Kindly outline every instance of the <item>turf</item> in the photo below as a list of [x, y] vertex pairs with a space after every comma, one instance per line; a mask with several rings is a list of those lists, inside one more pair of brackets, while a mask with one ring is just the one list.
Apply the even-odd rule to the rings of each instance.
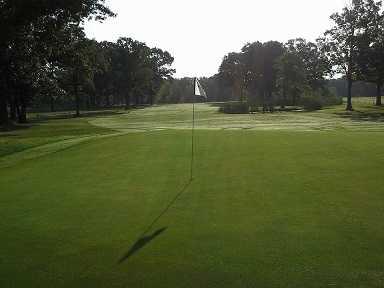
[[[231, 115], [219, 113], [217, 104], [200, 104], [196, 105], [196, 114], [198, 121], [197, 129], [212, 130], [253, 130], [260, 131], [264, 130], [313, 131], [332, 131], [337, 130], [360, 131], [384, 131], [384, 110], [373, 106], [366, 100], [358, 99], [355, 112], [346, 112], [343, 105], [337, 106], [314, 112], [305, 112], [301, 111], [295, 112], [258, 113], [246, 115]], [[191, 108], [190, 104], [157, 106], [143, 110], [135, 110], [130, 113], [121, 114], [113, 116], [93, 119], [89, 122], [95, 125], [124, 132], [142, 132], [158, 130], [181, 129], [190, 129]]]
[[49, 121], [42, 121], [40, 122], [34, 121], [30, 124], [21, 126], [16, 130], [9, 132], [0, 133], [0, 157], [23, 151], [32, 148], [51, 143], [77, 138], [80, 136], [84, 136], [97, 135], [111, 133], [111, 129], [91, 125], [87, 119], [80, 118], [82, 119], [62, 119]]
[[[240, 123], [244, 116], [217, 115], [211, 107], [202, 105], [199, 120], [210, 119], [211, 130], [198, 129], [196, 133], [196, 155], [194, 180], [189, 184], [190, 131], [183, 130], [188, 116], [182, 112], [187, 106], [167, 106], [100, 118], [61, 121], [58, 131], [52, 128], [59, 122], [49, 121], [44, 124], [54, 138], [70, 135], [65, 125], [81, 125], [76, 139], [89, 135], [96, 137], [25, 160], [12, 162], [0, 169], [0, 287], [384, 287], [384, 196], [382, 172], [384, 157], [383, 127], [378, 119], [359, 120], [366, 129], [356, 129], [353, 117], [346, 118], [339, 107], [325, 111], [299, 115], [295, 117], [312, 117], [319, 122], [334, 118], [346, 123], [343, 128], [336, 124], [330, 129], [313, 129], [277, 128], [279, 121], [270, 120], [271, 115], [255, 115], [262, 121], [273, 121], [275, 129], [253, 129], [223, 128], [217, 118], [233, 119], [234, 123]], [[39, 126], [18, 132], [20, 139], [29, 139], [39, 134]], [[132, 133], [132, 117], [145, 124], [145, 133]], [[148, 115], [153, 109], [164, 110], [156, 124]], [[160, 214], [164, 215], [147, 232], [142, 241], [136, 242]], [[87, 123], [104, 123], [103, 128], [91, 126]], [[132, 247], [136, 249], [130, 258], [125, 257]], [[279, 117], [294, 117], [285, 113]], [[169, 203], [173, 205], [163, 214]], [[164, 129], [172, 123], [173, 129]]]

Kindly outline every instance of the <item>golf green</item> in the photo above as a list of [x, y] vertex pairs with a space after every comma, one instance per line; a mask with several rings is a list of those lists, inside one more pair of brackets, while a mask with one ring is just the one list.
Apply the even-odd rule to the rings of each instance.
[[[28, 150], [3, 156], [8, 159], [0, 169], [0, 287], [293, 287], [384, 287], [384, 181], [382, 176], [384, 164], [384, 132], [349, 131], [241, 130], [196, 130], [194, 180], [190, 182], [191, 131], [179, 129], [133, 133], [125, 133], [94, 127], [82, 120], [68, 120], [70, 124], [80, 123], [85, 139], [66, 146], [27, 156]], [[39, 127], [31, 127], [25, 136], [41, 138]], [[121, 121], [124, 115], [91, 120], [95, 122]], [[41, 150], [51, 147], [44, 139]], [[44, 132], [46, 140], [52, 135]]]

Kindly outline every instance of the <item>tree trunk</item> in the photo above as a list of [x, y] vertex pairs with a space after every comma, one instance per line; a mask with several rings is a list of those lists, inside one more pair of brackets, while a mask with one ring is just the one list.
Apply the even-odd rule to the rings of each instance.
[[242, 86], [240, 84], [240, 89], [239, 87], [240, 91], [240, 102], [243, 103], [244, 101], [244, 91]]
[[9, 101], [10, 107], [10, 119], [14, 121], [18, 120], [17, 119], [17, 107], [18, 103], [17, 102], [17, 98], [15, 94], [14, 94], [10, 97]]
[[274, 107], [275, 109], [274, 104], [273, 94], [271, 90], [269, 92], [269, 109], [271, 113], [274, 113]]
[[381, 84], [378, 83], [377, 85], [377, 89], [376, 102], [376, 106], [380, 106], [382, 105], [381, 94]]
[[21, 124], [27, 123], [27, 116], [26, 101], [24, 93], [23, 95], [20, 95], [20, 110], [18, 112], [18, 122]]
[[127, 93], [125, 96], [125, 110], [129, 110], [130, 108], [130, 104], [131, 100], [130, 93]]
[[86, 110], [89, 111], [91, 110], [91, 100], [92, 102], [90, 94], [87, 98], [86, 103]]
[[282, 90], [283, 97], [281, 105], [281, 109], [285, 109], [285, 108], [287, 104], [287, 97], [286, 92], [287, 88], [286, 90], [286, 86], [284, 83], [283, 88], [283, 92]]
[[2, 93], [0, 96], [0, 125], [4, 125], [8, 123], [9, 119], [8, 117], [7, 104], [4, 93], [3, 95]]
[[110, 96], [107, 92], [105, 95], [105, 101], [106, 107], [109, 107], [107, 108], [111, 107]]
[[54, 98], [51, 94], [50, 99], [50, 112], [55, 112], [54, 102]]
[[352, 100], [352, 89], [353, 81], [350, 76], [349, 78], [348, 76], [348, 84], [347, 99], [347, 103], [346, 110], [349, 111], [353, 111]]
[[150, 106], [153, 106], [154, 104], [154, 95], [152, 91], [149, 97], [149, 102]]
[[267, 101], [266, 92], [263, 88], [261, 91], [262, 101], [263, 109], [263, 113], [267, 112], [268, 110], [268, 105]]
[[78, 85], [76, 83], [74, 86], [75, 99], [76, 105], [76, 117], [80, 117], [80, 101]]

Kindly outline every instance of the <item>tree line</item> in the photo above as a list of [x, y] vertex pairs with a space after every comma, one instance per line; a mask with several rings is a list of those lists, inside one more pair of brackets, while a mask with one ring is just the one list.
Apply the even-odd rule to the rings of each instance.
[[[116, 15], [105, 5], [104, 0], [28, 0], [0, 0], [0, 124], [16, 121], [24, 124], [27, 120], [27, 110], [35, 108], [51, 110], [75, 108], [78, 117], [81, 109], [103, 107], [140, 105], [144, 104], [189, 102], [193, 100], [193, 85], [191, 79], [171, 79], [175, 71], [171, 67], [174, 60], [169, 53], [158, 48], [152, 48], [143, 43], [130, 38], [121, 38], [115, 42], [99, 42], [87, 38], [83, 29], [83, 22], [90, 19], [101, 21]], [[340, 76], [346, 84], [347, 110], [352, 110], [353, 83], [369, 82], [376, 86], [376, 105], [381, 105], [381, 92], [384, 81], [384, 18], [381, 1], [369, 0], [353, 0], [341, 12], [332, 14], [333, 26], [314, 42], [299, 38], [282, 43], [276, 41], [247, 43], [240, 51], [225, 55], [216, 75], [201, 80], [211, 99], [218, 101], [236, 100], [255, 106], [261, 106], [264, 111], [272, 111], [277, 106], [304, 105], [315, 106], [334, 103], [340, 100], [331, 91], [340, 90], [340, 83], [330, 79]]]
[[[372, 94], [372, 85], [362, 84], [368, 82], [376, 86], [376, 105], [381, 106], [381, 92], [384, 81], [384, 15], [382, 11], [382, 2], [371, 0], [352, 0], [341, 12], [332, 14], [333, 26], [314, 42], [299, 38], [282, 43], [276, 41], [247, 43], [239, 52], [231, 52], [224, 57], [217, 74], [212, 77], [201, 80], [210, 95], [210, 99], [217, 101], [235, 100], [261, 106], [265, 110], [272, 111], [276, 105], [282, 106], [303, 104], [334, 104], [340, 101], [336, 94], [347, 97], [347, 110], [353, 110], [352, 102], [353, 86], [355, 82], [359, 92], [366, 91]], [[190, 90], [185, 79], [165, 83], [158, 96], [160, 102], [184, 100], [187, 94], [190, 101], [191, 93], [180, 92], [183, 85]], [[346, 93], [340, 89], [346, 85]], [[336, 77], [342, 80], [330, 80]]]
[[75, 108], [78, 117], [82, 108], [108, 107], [116, 105], [123, 105], [128, 109], [131, 105], [152, 104], [156, 94], [165, 79], [169, 79], [175, 71], [171, 67], [174, 60], [169, 53], [158, 48], [150, 48], [146, 44], [130, 38], [121, 38], [115, 42], [99, 42], [87, 38], [82, 27], [85, 20], [103, 21], [108, 17], [115, 17], [114, 13], [104, 4], [104, 0], [78, 0], [74, 1], [62, 0], [53, 1], [49, 0], [0, 0], [0, 125], [15, 121], [24, 124], [27, 120], [27, 109], [36, 107], [40, 109], [46, 107], [50, 110]]

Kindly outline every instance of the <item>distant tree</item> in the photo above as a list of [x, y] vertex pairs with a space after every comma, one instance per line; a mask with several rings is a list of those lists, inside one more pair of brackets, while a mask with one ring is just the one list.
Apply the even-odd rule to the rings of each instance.
[[93, 83], [94, 72], [98, 70], [97, 61], [97, 49], [94, 41], [86, 39], [84, 35], [82, 35], [82, 31], [79, 31], [81, 35], [78, 35], [64, 48], [65, 50], [63, 62], [63, 66], [65, 70], [67, 79], [67, 84], [69, 87], [75, 98], [76, 110], [76, 116], [80, 117], [81, 100], [81, 96]]
[[152, 106], [154, 103], [154, 97], [157, 92], [163, 84], [165, 80], [169, 80], [176, 71], [170, 67], [174, 63], [174, 59], [169, 52], [162, 50], [158, 48], [152, 48], [150, 54], [149, 58], [150, 64], [150, 69], [152, 72], [152, 78], [150, 81], [150, 85], [149, 89], [150, 97], [149, 101]]
[[284, 52], [283, 46], [280, 42], [274, 41], [263, 43], [264, 55], [263, 72], [262, 76], [264, 84], [264, 89], [263, 110], [267, 109], [273, 113], [275, 103], [273, 98], [273, 94], [277, 89], [277, 70], [275, 64]]
[[277, 91], [277, 68], [275, 64], [284, 52], [284, 48], [281, 42], [271, 41], [265, 43], [257, 42], [245, 44], [240, 53], [230, 53], [224, 57], [218, 72], [220, 73], [216, 76], [216, 80], [220, 79], [223, 83], [231, 85], [233, 94], [237, 94], [239, 99], [242, 103], [246, 98], [248, 94], [249, 101], [255, 103], [262, 103], [264, 111], [273, 111], [275, 103], [273, 96]]
[[245, 69], [245, 78], [244, 82], [247, 88], [249, 95], [249, 101], [253, 104], [261, 103], [264, 96], [264, 81], [263, 77], [264, 61], [264, 52], [263, 43], [259, 42], [255, 42], [246, 44], [242, 49], [242, 59], [244, 63]]
[[282, 98], [280, 102], [282, 108], [289, 104], [288, 102], [288, 98], [292, 99], [291, 105], [297, 105], [298, 101], [297, 101], [307, 87], [306, 73], [302, 59], [295, 53], [286, 51], [278, 60], [276, 64], [277, 74], [277, 86], [279, 91]]
[[232, 87], [232, 92], [235, 97], [238, 97], [239, 101], [243, 102], [245, 99], [244, 94], [246, 86], [246, 69], [245, 67], [242, 53], [230, 53], [225, 56], [220, 66], [219, 71], [222, 80], [228, 84]]
[[[138, 93], [140, 89], [146, 82], [151, 77], [145, 74], [151, 72], [146, 69], [147, 68], [149, 56], [151, 52], [149, 47], [147, 47], [144, 43], [128, 38], [121, 38], [117, 41], [118, 57], [117, 61], [119, 61], [116, 71], [119, 92], [124, 96], [126, 109], [130, 108], [131, 104], [131, 100], [134, 92]], [[139, 104], [138, 99], [136, 96], [136, 104]]]
[[357, 61], [360, 49], [358, 49], [359, 39], [364, 32], [364, 5], [363, 0], [352, 0], [351, 5], [344, 8], [341, 13], [336, 13], [331, 16], [331, 18], [334, 22], [334, 26], [324, 34], [324, 38], [318, 40], [322, 48], [322, 51], [328, 56], [335, 69], [335, 73], [340, 73], [344, 75], [348, 83], [347, 102], [346, 110], [350, 111], [353, 110], [352, 101], [352, 86], [354, 81], [358, 80], [358, 68]]
[[368, 19], [363, 22], [365, 33], [360, 36], [358, 44], [359, 54], [357, 59], [359, 72], [359, 79], [365, 81], [370, 82], [375, 84], [377, 88], [376, 99], [376, 106], [382, 106], [381, 95], [382, 87], [384, 84], [384, 16], [381, 10], [382, 2], [379, 1], [368, 0], [364, 2], [365, 7], [364, 12], [365, 12], [364, 19]]
[[332, 68], [330, 63], [326, 56], [321, 50], [317, 43], [309, 42], [302, 38], [296, 38], [288, 41], [285, 45], [286, 48], [289, 53], [292, 53], [299, 57], [303, 65], [305, 71], [307, 83], [312, 90], [316, 90], [324, 88], [326, 76], [330, 74]]

